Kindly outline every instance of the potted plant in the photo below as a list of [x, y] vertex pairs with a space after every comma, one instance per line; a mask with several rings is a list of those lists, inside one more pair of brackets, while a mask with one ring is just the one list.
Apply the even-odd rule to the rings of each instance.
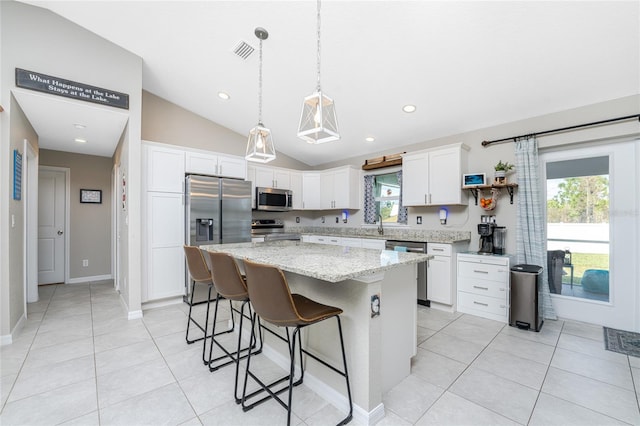
[[499, 184], [506, 184], [507, 182], [506, 174], [514, 168], [514, 165], [508, 162], [500, 160], [494, 167], [495, 173], [494, 183]]

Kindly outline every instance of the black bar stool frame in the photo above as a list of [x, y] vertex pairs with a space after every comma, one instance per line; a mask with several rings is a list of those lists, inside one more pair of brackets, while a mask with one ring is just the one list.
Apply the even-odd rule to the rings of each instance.
[[[281, 406], [287, 410], [287, 425], [290, 425], [292, 409], [292, 393], [293, 387], [303, 383], [304, 373], [303, 354], [307, 355], [341, 376], [345, 378], [347, 394], [349, 402], [349, 413], [337, 424], [344, 425], [351, 421], [353, 417], [353, 405], [344, 344], [344, 340], [340, 317], [342, 310], [338, 308], [321, 304], [298, 294], [292, 294], [282, 271], [276, 267], [252, 262], [244, 259], [248, 290], [254, 309], [252, 320], [252, 336], [251, 341], [255, 341], [255, 324], [257, 316], [277, 327], [285, 327], [290, 358], [289, 374], [268, 384], [263, 383], [250, 369], [251, 353], [247, 356], [247, 365], [243, 387], [242, 406], [244, 412], [271, 398], [275, 399]], [[301, 329], [331, 318], [335, 317], [337, 321], [343, 366], [343, 370], [338, 369], [302, 347], [301, 336]], [[262, 387], [247, 396], [246, 390], [249, 376]], [[297, 338], [301, 372], [299, 379], [295, 380], [295, 368], [296, 340]], [[246, 400], [264, 391], [269, 395], [248, 405]], [[271, 387], [288, 380], [288, 386], [274, 391]], [[285, 390], [289, 391], [287, 404], [278, 395]], [[289, 335], [289, 328], [293, 328], [293, 335]], [[278, 335], [267, 328], [273, 334]]]

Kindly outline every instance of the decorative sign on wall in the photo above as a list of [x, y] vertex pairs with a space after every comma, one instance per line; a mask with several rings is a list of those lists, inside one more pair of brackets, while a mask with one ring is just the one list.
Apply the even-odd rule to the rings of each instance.
[[129, 95], [111, 90], [85, 84], [22, 69], [16, 67], [16, 86], [19, 87], [51, 94], [103, 105], [125, 109], [129, 109]]
[[20, 154], [18, 150], [14, 150], [14, 170], [13, 176], [14, 174], [13, 184], [14, 182], [13, 191], [13, 200], [21, 200], [21, 195], [22, 173], [22, 154]]

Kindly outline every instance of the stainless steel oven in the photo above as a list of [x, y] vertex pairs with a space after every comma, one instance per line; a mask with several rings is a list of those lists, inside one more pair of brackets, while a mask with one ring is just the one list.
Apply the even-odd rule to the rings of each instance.
[[[386, 249], [389, 250], [403, 251], [417, 253], [427, 254], [427, 242], [417, 242], [394, 240], [386, 240]], [[417, 303], [426, 306], [430, 306], [430, 302], [427, 298], [427, 262], [422, 262], [417, 264], [418, 271], [417, 278]]]
[[300, 241], [302, 236], [298, 233], [288, 233], [284, 231], [284, 224], [282, 220], [278, 219], [261, 219], [252, 221], [252, 228], [251, 233], [253, 241], [263, 241], [286, 240]]

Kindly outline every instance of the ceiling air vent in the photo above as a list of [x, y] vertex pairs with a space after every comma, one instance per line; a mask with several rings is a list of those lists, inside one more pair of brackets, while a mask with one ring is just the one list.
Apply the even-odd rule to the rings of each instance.
[[245, 42], [241, 40], [236, 45], [233, 49], [233, 53], [242, 59], [245, 60], [252, 54], [255, 49], [252, 46]]

